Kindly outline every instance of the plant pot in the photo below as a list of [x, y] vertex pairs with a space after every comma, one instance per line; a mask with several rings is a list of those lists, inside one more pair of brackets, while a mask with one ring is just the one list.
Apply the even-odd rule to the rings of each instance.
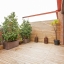
[[12, 48], [17, 47], [19, 45], [19, 41], [14, 41], [12, 42], [4, 42], [3, 45], [4, 49], [8, 50]]
[[60, 40], [54, 40], [54, 44], [57, 45], [61, 44], [60, 43]]

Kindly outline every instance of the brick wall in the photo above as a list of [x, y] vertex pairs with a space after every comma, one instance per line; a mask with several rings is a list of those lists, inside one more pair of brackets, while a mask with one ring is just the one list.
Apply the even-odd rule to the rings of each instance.
[[63, 16], [61, 13], [61, 12], [62, 11], [58, 12], [58, 18], [60, 22], [60, 43], [63, 44], [63, 39], [64, 41], [63, 34], [64, 34], [63, 31], [63, 18], [62, 20]]
[[[51, 26], [51, 22], [54, 20], [47, 20], [49, 21], [45, 21], [33, 22], [31, 23], [32, 29], [31, 39], [33, 42], [36, 35], [37, 35], [39, 39], [39, 42], [44, 42], [44, 37], [47, 36], [49, 40], [49, 43], [53, 43], [55, 41], [53, 41], [55, 38], [55, 34], [52, 24]], [[60, 39], [60, 35], [59, 24], [58, 26], [58, 32], [57, 30], [58, 34], [58, 39]]]

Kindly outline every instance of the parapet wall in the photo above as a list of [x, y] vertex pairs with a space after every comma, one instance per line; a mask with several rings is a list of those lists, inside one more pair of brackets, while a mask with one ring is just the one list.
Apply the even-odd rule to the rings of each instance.
[[[55, 35], [55, 34], [52, 24], [51, 26], [51, 22], [54, 20], [46, 20], [48, 21], [44, 21], [32, 22], [31, 24], [32, 28], [31, 41], [34, 41], [35, 36], [37, 35], [39, 39], [39, 42], [44, 42], [44, 39], [47, 35], [49, 42], [50, 43], [54, 43]], [[58, 39], [60, 39], [60, 32], [59, 28], [60, 30], [60, 26], [59, 24], [57, 28], [58, 28], [57, 32], [58, 32], [57, 36], [58, 34]]]

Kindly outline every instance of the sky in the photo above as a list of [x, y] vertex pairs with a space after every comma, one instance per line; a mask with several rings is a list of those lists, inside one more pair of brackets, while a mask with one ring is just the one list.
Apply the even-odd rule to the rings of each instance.
[[[11, 14], [9, 13], [15, 12], [18, 19], [18, 23], [20, 24], [24, 21], [22, 21], [22, 17], [31, 15], [36, 14], [47, 12], [53, 11], [57, 10], [57, 5], [56, 0], [0, 0], [0, 23], [1, 25], [4, 21], [4, 17], [8, 17], [7, 16]], [[25, 18], [27, 19], [31, 22], [38, 21], [47, 20], [56, 19], [56, 14], [54, 13], [52, 14], [51, 14], [39, 16], [29, 18]]]

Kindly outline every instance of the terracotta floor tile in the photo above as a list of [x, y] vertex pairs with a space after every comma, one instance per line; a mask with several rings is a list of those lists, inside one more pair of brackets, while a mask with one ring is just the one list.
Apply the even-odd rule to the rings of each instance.
[[0, 64], [64, 64], [64, 47], [62, 46], [57, 46], [53, 44], [45, 44], [41, 42], [37, 43], [31, 42], [32, 43], [28, 43], [20, 45], [19, 46], [9, 50], [4, 50], [6, 49], [0, 50]]

